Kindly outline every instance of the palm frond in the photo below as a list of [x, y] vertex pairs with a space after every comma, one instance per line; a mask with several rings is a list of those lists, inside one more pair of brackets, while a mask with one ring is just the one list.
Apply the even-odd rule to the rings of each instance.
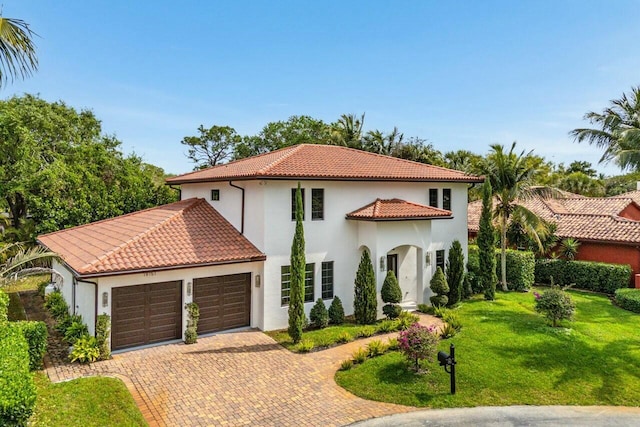
[[35, 45], [32, 38], [38, 34], [33, 32], [25, 21], [19, 19], [5, 18], [0, 16], [0, 86], [4, 86], [9, 80], [13, 82], [16, 77], [23, 79], [30, 76], [38, 67], [38, 60], [35, 51]]
[[22, 248], [13, 256], [0, 266], [0, 278], [5, 278], [15, 274], [21, 270], [27, 268], [40, 267], [43, 265], [37, 265], [38, 263], [47, 262], [53, 259], [57, 258], [57, 254], [48, 250], [41, 246], [35, 246], [28, 249]]

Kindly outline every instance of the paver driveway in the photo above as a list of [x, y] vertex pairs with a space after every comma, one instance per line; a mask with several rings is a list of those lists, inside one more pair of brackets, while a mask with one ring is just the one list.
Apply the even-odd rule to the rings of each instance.
[[308, 354], [294, 354], [278, 345], [269, 337], [257, 330], [216, 335], [200, 339], [195, 345], [171, 344], [118, 354], [112, 360], [95, 363], [89, 366], [71, 365], [49, 366], [47, 372], [53, 382], [88, 375], [110, 375], [122, 378], [128, 386], [150, 425], [188, 426], [209, 425], [297, 426], [342, 425], [373, 417], [408, 411], [414, 408], [365, 400], [354, 396], [335, 384], [333, 376], [340, 362], [368, 341], [359, 341], [327, 350]]

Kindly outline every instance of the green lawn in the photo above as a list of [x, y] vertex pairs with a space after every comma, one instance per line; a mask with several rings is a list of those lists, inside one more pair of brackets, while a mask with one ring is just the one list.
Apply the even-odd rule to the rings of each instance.
[[404, 359], [397, 351], [372, 359], [347, 371], [336, 373], [336, 381], [349, 391], [364, 398], [422, 407], [451, 407], [524, 404], [529, 405], [640, 405], [640, 315], [614, 307], [606, 296], [571, 291], [577, 306], [575, 321], [562, 323], [567, 328], [551, 328], [540, 315], [533, 311], [534, 298], [531, 293], [499, 293], [495, 302], [486, 302], [480, 298], [465, 302], [457, 311], [465, 327], [455, 338], [440, 342], [440, 349], [447, 351], [451, 342], [455, 343], [457, 360], [457, 395], [449, 395], [449, 377], [437, 363], [429, 364], [429, 373], [421, 376], [407, 373]]
[[35, 374], [37, 390], [37, 400], [34, 414], [30, 419], [29, 425], [35, 426], [60, 427], [146, 426], [147, 425], [128, 390], [122, 381], [116, 378], [98, 377], [82, 378], [62, 383], [52, 384], [43, 373], [39, 372]]

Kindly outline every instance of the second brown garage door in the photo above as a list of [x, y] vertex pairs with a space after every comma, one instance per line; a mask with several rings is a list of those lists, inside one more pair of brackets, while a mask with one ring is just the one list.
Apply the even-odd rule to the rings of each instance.
[[251, 296], [250, 291], [251, 273], [238, 274], [194, 279], [194, 300], [198, 305], [200, 312], [198, 327], [199, 334], [241, 327], [250, 325], [250, 302]]
[[175, 281], [114, 288], [112, 290], [112, 350], [154, 343], [181, 338], [182, 314], [181, 281]]

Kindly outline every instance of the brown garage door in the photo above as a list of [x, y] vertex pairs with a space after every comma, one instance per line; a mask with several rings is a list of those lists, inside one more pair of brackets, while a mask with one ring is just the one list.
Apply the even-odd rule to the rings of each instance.
[[199, 305], [200, 317], [198, 325], [199, 334], [246, 326], [250, 325], [250, 293], [251, 273], [202, 278], [194, 279], [194, 301]]
[[112, 289], [112, 350], [181, 338], [182, 314], [181, 281], [174, 281], [115, 288]]

